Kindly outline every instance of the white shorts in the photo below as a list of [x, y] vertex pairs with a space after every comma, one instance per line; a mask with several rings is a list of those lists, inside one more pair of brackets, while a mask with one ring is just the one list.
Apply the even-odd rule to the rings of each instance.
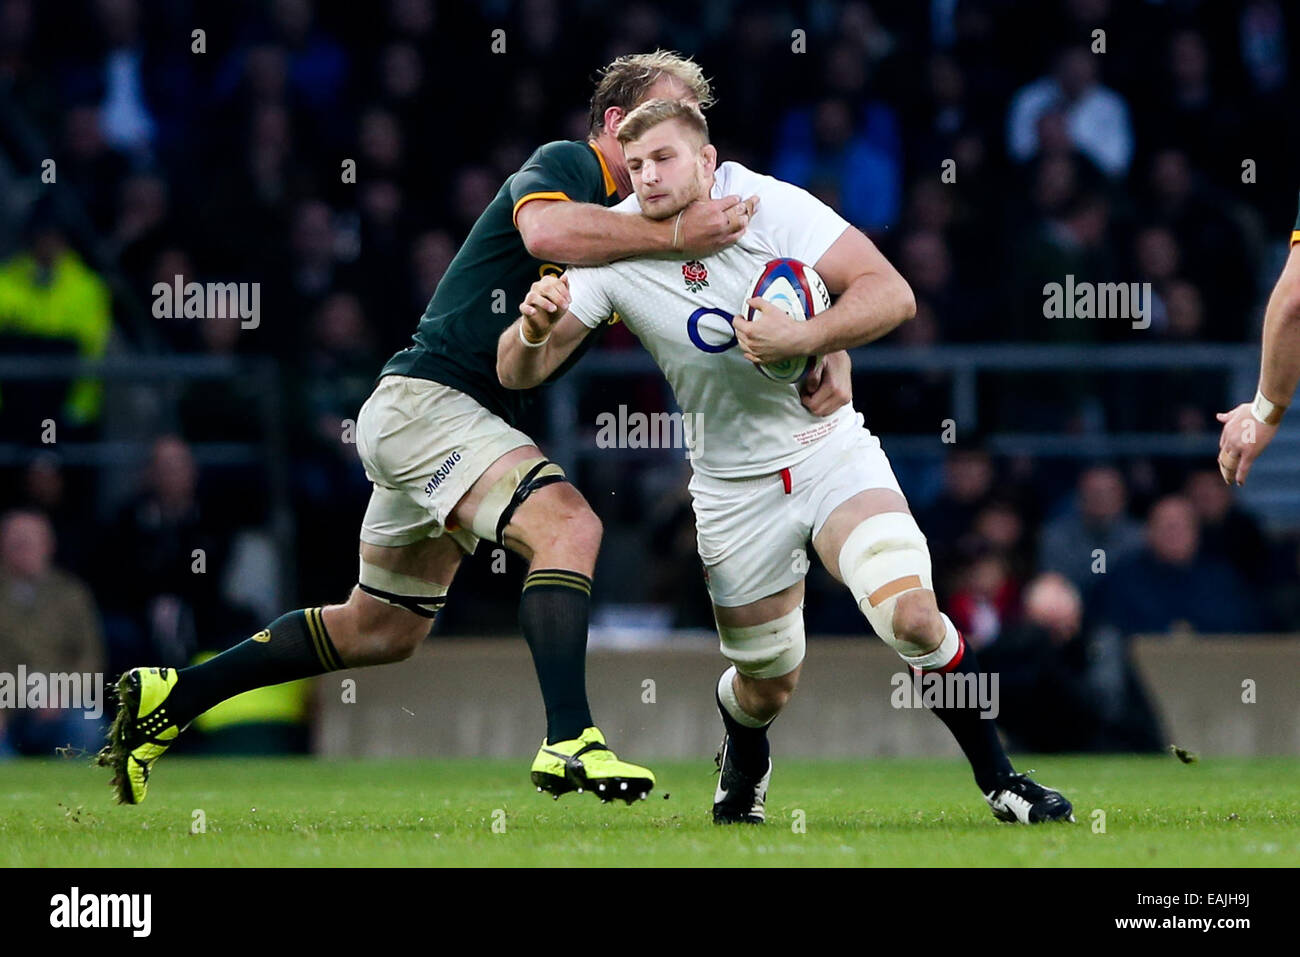
[[806, 547], [836, 508], [858, 493], [882, 487], [903, 494], [877, 438], [863, 426], [860, 413], [855, 422], [847, 421], [819, 443], [818, 449], [788, 470], [756, 478], [718, 479], [695, 473], [690, 482], [697, 532], [697, 544], [713, 603], [726, 607], [742, 606], [784, 590], [804, 579], [808, 566]]
[[383, 378], [359, 411], [356, 433], [359, 456], [374, 487], [361, 529], [361, 541], [382, 546], [400, 546], [448, 533], [470, 554], [480, 540], [466, 529], [446, 527], [451, 512], [475, 482], [500, 457], [513, 449], [534, 444], [531, 438], [488, 411], [468, 395], [439, 382], [391, 374]]

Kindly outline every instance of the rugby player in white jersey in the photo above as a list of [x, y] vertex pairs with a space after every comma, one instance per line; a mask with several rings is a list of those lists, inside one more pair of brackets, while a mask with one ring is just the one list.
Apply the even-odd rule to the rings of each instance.
[[[692, 492], [698, 539], [724, 655], [732, 664], [720, 678], [716, 697], [726, 731], [712, 816], [717, 823], [761, 822], [772, 767], [766, 731], [795, 689], [806, 647], [802, 616], [806, 546], [810, 541], [828, 570], [850, 589], [868, 622], [918, 676], [938, 672], [979, 679], [975, 654], [935, 602], [928, 549], [879, 443], [850, 405], [820, 418], [802, 404], [796, 387], [761, 376], [753, 363], [846, 350], [872, 342], [915, 314], [911, 288], [866, 237], [820, 201], [801, 189], [728, 162], [719, 166], [702, 113], [688, 102], [656, 98], [630, 112], [618, 131], [635, 192], [614, 209], [662, 220], [676, 217], [693, 201], [728, 193], [760, 197], [749, 231], [733, 246], [691, 263], [644, 256], [546, 278], [533, 286], [521, 307], [521, 317], [498, 340], [498, 376], [507, 388], [529, 388], [548, 377], [594, 328], [616, 315], [637, 335], [667, 376], [682, 412], [703, 425], [691, 448]], [[1073, 819], [1071, 804], [1059, 793], [1013, 771], [991, 721], [975, 704], [938, 698], [933, 708], [969, 759], [979, 788], [998, 819], [1028, 823]], [[799, 322], [761, 298], [747, 301], [761, 313], [753, 323], [733, 314], [764, 262], [789, 257], [813, 265], [839, 300], [808, 322]]]

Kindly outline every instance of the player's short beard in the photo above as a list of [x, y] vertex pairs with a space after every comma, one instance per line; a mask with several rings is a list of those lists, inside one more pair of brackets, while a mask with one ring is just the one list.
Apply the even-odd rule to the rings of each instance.
[[659, 221], [669, 219], [676, 216], [690, 205], [700, 199], [705, 194], [702, 183], [697, 177], [693, 182], [691, 189], [685, 196], [682, 202], [660, 215], [656, 215], [649, 217]]

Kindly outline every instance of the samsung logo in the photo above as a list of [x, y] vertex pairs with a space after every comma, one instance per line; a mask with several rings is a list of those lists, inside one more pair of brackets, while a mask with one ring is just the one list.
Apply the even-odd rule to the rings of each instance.
[[457, 450], [447, 457], [439, 467], [435, 469], [432, 477], [426, 485], [424, 490], [426, 495], [432, 495], [442, 482], [450, 473], [456, 463], [461, 460], [461, 452]]

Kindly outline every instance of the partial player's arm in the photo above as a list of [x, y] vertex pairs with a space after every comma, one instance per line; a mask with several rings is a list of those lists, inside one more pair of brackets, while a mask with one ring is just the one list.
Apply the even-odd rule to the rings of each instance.
[[1283, 271], [1269, 298], [1264, 321], [1261, 370], [1255, 401], [1216, 416], [1224, 425], [1220, 438], [1218, 464], [1225, 483], [1243, 485], [1254, 462], [1272, 440], [1300, 380], [1300, 243], [1294, 243]]
[[799, 389], [802, 405], [815, 415], [826, 417], [852, 401], [852, 380], [851, 359], [846, 351], [838, 351], [827, 355], [804, 380]]
[[1261, 374], [1257, 390], [1273, 404], [1284, 410], [1288, 407], [1300, 380], [1300, 252], [1294, 244], [1285, 267], [1270, 297], [1266, 310], [1263, 337]]
[[733, 324], [742, 350], [751, 361], [770, 362], [802, 355], [821, 355], [854, 348], [882, 337], [915, 314], [915, 298], [907, 282], [862, 232], [849, 226], [813, 265], [831, 292], [840, 294], [834, 305], [806, 323], [792, 319], [785, 311], [761, 298], [749, 299], [746, 304], [760, 310], [762, 322], [737, 317]]
[[548, 276], [533, 284], [520, 307], [521, 317], [503, 332], [498, 342], [497, 373], [502, 385], [510, 389], [529, 389], [541, 384], [568, 358], [592, 329], [567, 311], [571, 300], [567, 282], [564, 277]]
[[605, 208], [594, 204], [570, 202], [560, 199], [532, 199], [517, 209], [516, 222], [525, 245], [531, 255], [540, 260], [571, 265], [594, 265], [650, 253], [679, 252], [685, 257], [698, 258], [712, 254], [730, 245], [742, 236], [758, 203], [757, 196], [742, 201], [739, 196], [732, 195], [715, 200], [709, 199], [693, 203], [678, 216], [658, 221]]

